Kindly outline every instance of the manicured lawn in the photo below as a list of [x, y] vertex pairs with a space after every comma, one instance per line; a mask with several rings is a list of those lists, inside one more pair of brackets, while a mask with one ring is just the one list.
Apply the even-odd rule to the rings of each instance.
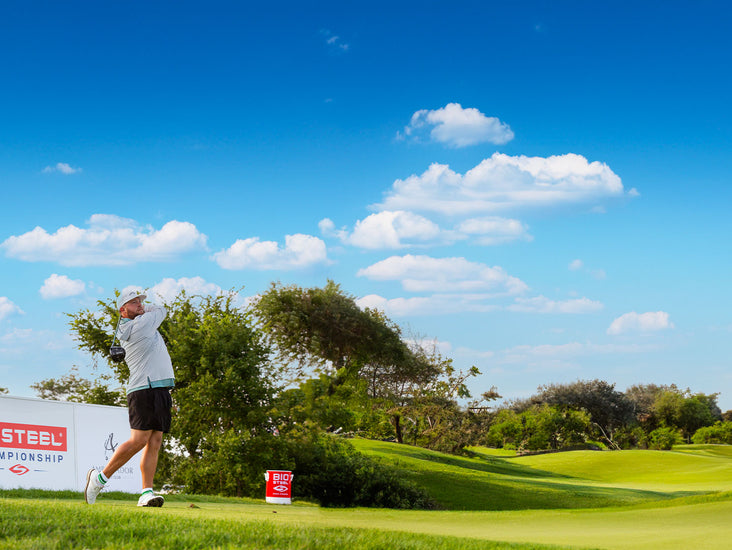
[[170, 495], [163, 509], [137, 509], [135, 496], [118, 493], [102, 494], [94, 507], [84, 504], [81, 495], [68, 492], [0, 491], [0, 549], [145, 548], [344, 549], [517, 549], [572, 548], [643, 549], [717, 549], [731, 547], [732, 523], [732, 446], [682, 446], [668, 452], [648, 451], [599, 452], [581, 451], [521, 457], [478, 447], [467, 457], [448, 456], [417, 448], [381, 442], [353, 440], [357, 449], [400, 467], [404, 476], [424, 486], [445, 508], [439, 511], [415, 511], [372, 509], [326, 509], [296, 500], [292, 506], [267, 505], [262, 500], [182, 495]]

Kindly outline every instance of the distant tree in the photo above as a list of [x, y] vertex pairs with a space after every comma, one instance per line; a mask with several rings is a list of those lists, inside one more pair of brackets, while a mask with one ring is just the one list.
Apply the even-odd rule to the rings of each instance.
[[670, 386], [651, 384], [639, 384], [630, 387], [625, 391], [625, 395], [629, 401], [633, 404], [634, 413], [637, 421], [644, 426], [650, 431], [658, 427], [655, 424], [656, 419], [654, 415], [655, 410], [654, 406], [657, 399], [662, 393], [675, 390], [675, 386]]
[[41, 399], [55, 400], [116, 406], [126, 405], [126, 396], [124, 388], [120, 387], [112, 388], [110, 384], [112, 377], [107, 374], [100, 375], [92, 381], [79, 376], [77, 367], [72, 367], [71, 372], [57, 379], [51, 378], [35, 383], [30, 386]]
[[560, 407], [586, 411], [590, 416], [592, 423], [599, 429], [599, 436], [607, 442], [612, 448], [619, 448], [612, 438], [616, 430], [627, 425], [634, 420], [633, 403], [621, 392], [615, 390], [615, 385], [599, 380], [579, 381], [568, 384], [556, 384], [539, 387], [540, 392], [536, 399], [541, 402]]
[[732, 444], [732, 422], [728, 421], [719, 421], [714, 424], [715, 425], [703, 427], [697, 430], [692, 437], [692, 443], [697, 444]]
[[670, 388], [659, 393], [653, 407], [653, 415], [659, 426], [671, 427], [680, 430], [685, 440], [690, 442], [694, 432], [703, 427], [712, 425], [716, 421], [721, 420], [722, 414], [716, 402], [718, 394], [705, 394], [701, 393], [693, 394], [689, 389], [682, 391], [672, 385]]
[[531, 451], [568, 448], [585, 442], [591, 429], [589, 413], [562, 407], [552, 406], [546, 404], [535, 405], [520, 412], [509, 409], [503, 409], [497, 413], [496, 417], [488, 432], [486, 441], [488, 445]]

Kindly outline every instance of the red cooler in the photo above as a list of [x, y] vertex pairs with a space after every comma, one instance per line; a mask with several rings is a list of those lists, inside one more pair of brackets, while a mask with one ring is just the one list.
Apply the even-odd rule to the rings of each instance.
[[264, 474], [266, 482], [266, 502], [274, 504], [291, 504], [291, 484], [293, 477], [292, 471], [269, 470]]

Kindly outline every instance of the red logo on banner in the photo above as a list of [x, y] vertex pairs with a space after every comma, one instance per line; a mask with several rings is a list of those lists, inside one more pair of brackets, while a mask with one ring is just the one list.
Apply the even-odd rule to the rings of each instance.
[[4, 422], [0, 422], [0, 447], [20, 449], [62, 451], [67, 451], [67, 427], [60, 427], [10, 423]]
[[9, 468], [9, 471], [20, 476], [30, 471], [29, 468], [26, 467], [20, 464], [17, 464]]

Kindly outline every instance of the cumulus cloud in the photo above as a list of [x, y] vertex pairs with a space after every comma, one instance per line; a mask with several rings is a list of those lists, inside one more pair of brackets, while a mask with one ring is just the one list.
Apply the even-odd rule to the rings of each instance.
[[332, 220], [325, 218], [318, 223], [323, 236], [338, 238], [342, 243], [369, 250], [386, 249], [400, 249], [412, 247], [420, 247], [453, 243], [457, 241], [468, 240], [476, 244], [487, 246], [498, 245], [520, 240], [529, 241], [534, 239], [528, 232], [528, 226], [518, 220], [492, 216], [466, 219], [450, 229], [443, 229], [438, 224], [423, 216], [405, 211], [390, 211], [386, 210], [369, 216], [357, 222], [351, 232], [345, 226], [337, 230]]
[[73, 280], [65, 275], [52, 274], [44, 283], [39, 292], [44, 299], [55, 299], [76, 296], [84, 293], [86, 289], [86, 284], [81, 280]]
[[227, 249], [218, 252], [212, 257], [221, 268], [232, 270], [252, 269], [259, 270], [288, 270], [305, 268], [316, 264], [327, 263], [327, 252], [325, 243], [320, 239], [310, 235], [296, 234], [285, 236], [285, 246], [281, 247], [276, 241], [262, 241], [257, 237], [238, 240]]
[[433, 241], [441, 237], [442, 232], [439, 226], [425, 217], [407, 211], [384, 211], [371, 215], [356, 223], [352, 232], [343, 229], [337, 230], [330, 219], [321, 220], [319, 226], [324, 235], [338, 237], [343, 243], [366, 249], [398, 249], [417, 244], [421, 244]]
[[23, 314], [24, 312], [14, 303], [6, 297], [0, 295], [0, 321], [14, 314]]
[[584, 266], [584, 265], [583, 261], [579, 259], [576, 259], [569, 263], [568, 269], [572, 271], [576, 271], [581, 270]]
[[43, 173], [53, 173], [57, 172], [66, 175], [70, 175], [81, 172], [83, 170], [80, 168], [74, 168], [67, 163], [60, 162], [53, 166], [47, 166], [43, 169]]
[[404, 128], [404, 134], [398, 134], [399, 138], [407, 136], [416, 137], [427, 131], [431, 140], [455, 148], [459, 148], [482, 143], [504, 144], [513, 139], [514, 135], [509, 126], [494, 117], [488, 117], [475, 108], [464, 108], [458, 103], [449, 103], [445, 107], [434, 110], [423, 109], [416, 112], [412, 115], [409, 125]]
[[89, 227], [85, 229], [70, 225], [51, 233], [40, 227], [21, 235], [8, 237], [0, 246], [7, 256], [25, 261], [45, 261], [56, 262], [66, 266], [116, 266], [133, 264], [138, 262], [169, 261], [185, 253], [206, 248], [206, 238], [192, 223], [172, 220], [159, 229], [148, 226], [141, 226], [133, 220], [112, 215], [94, 214], [87, 223]]
[[491, 291], [502, 295], [523, 293], [528, 289], [527, 285], [519, 279], [508, 275], [502, 267], [490, 267], [481, 263], [471, 262], [462, 257], [444, 258], [435, 258], [423, 255], [407, 255], [403, 256], [393, 256], [358, 271], [356, 276], [362, 276], [372, 280], [388, 281], [398, 280], [405, 290], [412, 292], [472, 292]]
[[521, 297], [517, 297], [514, 303], [506, 308], [510, 311], [532, 313], [567, 314], [579, 314], [592, 313], [601, 310], [605, 306], [600, 302], [591, 300], [585, 297], [574, 299], [555, 301], [542, 295], [528, 298]]
[[496, 296], [492, 294], [474, 294], [436, 294], [429, 296], [412, 297], [408, 298], [401, 297], [390, 299], [374, 294], [361, 297], [356, 300], [357, 305], [362, 308], [369, 308], [384, 311], [387, 315], [397, 317], [427, 315], [441, 315], [468, 312], [478, 312], [483, 313], [498, 310], [499, 306], [487, 302]]
[[636, 312], [632, 312], [624, 314], [614, 320], [607, 330], [607, 334], [614, 335], [630, 332], [654, 332], [674, 328], [674, 324], [670, 320], [668, 312], [658, 311], [656, 312], [648, 312], [640, 314]]
[[422, 175], [413, 175], [403, 180], [396, 180], [382, 203], [373, 206], [379, 210], [406, 210], [419, 212], [428, 211], [451, 215], [494, 214], [498, 211], [531, 207], [552, 207], [571, 204], [592, 203], [611, 198], [623, 196], [624, 190], [621, 180], [606, 164], [597, 161], [591, 162], [581, 155], [569, 154], [545, 158], [540, 157], [512, 156], [496, 153], [463, 175], [455, 172], [447, 165], [433, 163]]
[[473, 237], [477, 244], [486, 245], [498, 245], [516, 241], [532, 241], [533, 237], [528, 232], [528, 226], [519, 220], [492, 216], [486, 217], [471, 218], [464, 221], [459, 224], [456, 229], [459, 235], [464, 236]]
[[169, 278], [165, 278], [147, 291], [150, 297], [158, 297], [165, 301], [172, 301], [181, 291], [185, 291], [188, 296], [204, 296], [211, 295], [215, 296], [223, 293], [223, 289], [219, 286], [213, 283], [208, 283], [201, 276], [197, 276], [190, 278], [184, 277], [177, 279]]

